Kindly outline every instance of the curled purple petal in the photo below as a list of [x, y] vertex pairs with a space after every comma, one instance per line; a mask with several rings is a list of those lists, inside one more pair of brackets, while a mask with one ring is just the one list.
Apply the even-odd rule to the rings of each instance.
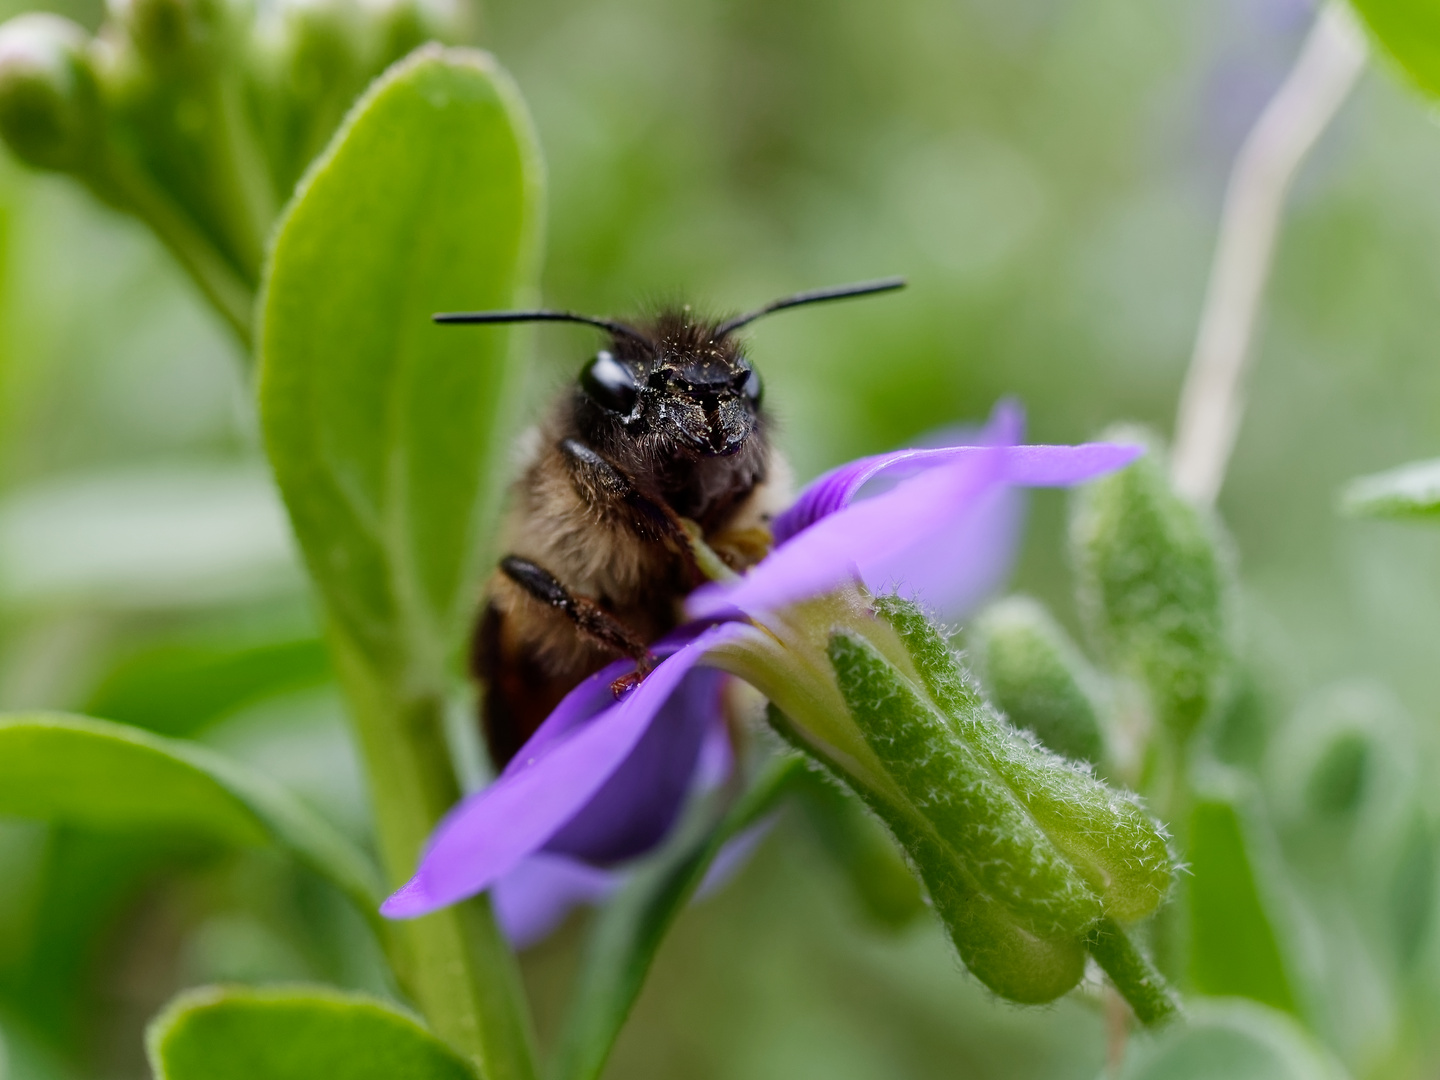
[[[482, 891], [516, 866], [526, 856], [540, 849], [591, 802], [637, 747], [675, 688], [710, 646], [745, 629], [730, 623], [710, 628], [664, 661], [624, 699], [566, 737], [551, 732], [539, 753], [522, 748], [519, 765], [508, 769], [491, 785], [461, 802], [437, 827], [414, 878], [382, 904], [382, 914], [398, 918], [418, 916]], [[593, 680], [586, 680], [571, 695], [594, 695]]]
[[888, 582], [864, 578], [873, 592], [894, 591], [905, 598], [919, 601], [943, 623], [958, 623], [1003, 589], [1018, 555], [1027, 504], [1022, 490], [1008, 484], [996, 484], [977, 498], [969, 513], [944, 532], [918, 541], [903, 555], [903, 565]]
[[635, 662], [627, 658], [615, 661], [583, 681], [568, 693], [514, 756], [501, 773], [503, 778], [531, 766], [556, 744], [569, 737], [573, 732], [616, 704], [611, 686], [616, 679], [635, 670]]
[[698, 668], [686, 673], [628, 757], [580, 812], [546, 843], [543, 851], [567, 855], [595, 864], [613, 863], [645, 853], [660, 842], [676, 820], [696, 774], [700, 754], [707, 732], [723, 722], [720, 693], [728, 676], [714, 669]]
[[1021, 486], [1069, 486], [1130, 464], [1144, 450], [1140, 447], [1101, 443], [1049, 446], [1016, 446], [1024, 427], [1023, 413], [1016, 402], [1001, 400], [984, 429], [975, 435], [973, 444], [899, 450], [858, 459], [827, 472], [805, 488], [792, 506], [777, 517], [772, 525], [776, 543], [781, 545], [809, 526], [849, 505], [865, 485], [882, 478], [902, 479], [922, 471], [983, 454], [995, 446], [1007, 446], [1006, 481]]
[[779, 547], [738, 582], [730, 586], [709, 585], [693, 593], [687, 605], [692, 615], [703, 616], [731, 606], [757, 614], [828, 591], [855, 576], [877, 585], [906, 578], [904, 556], [919, 542], [948, 533], [972, 511], [978, 499], [1002, 480], [1005, 448], [989, 447], [908, 479], [884, 494], [851, 505], [816, 522]]
[[1009, 447], [1006, 453], [1006, 478], [1009, 483], [1022, 486], [1037, 487], [1069, 486], [1081, 483], [1127, 466], [1144, 453], [1143, 446], [1107, 443], [1086, 443], [1075, 445], [1026, 445]]
[[[831, 471], [807, 488], [793, 507], [774, 522], [778, 548], [738, 583], [706, 586], [692, 595], [687, 606], [692, 616], [711, 616], [736, 609], [758, 614], [824, 592], [858, 576], [873, 592], [897, 588], [938, 608], [946, 618], [959, 618], [1002, 581], [1009, 569], [1022, 511], [1009, 494], [1010, 486], [1057, 486], [1078, 483], [1126, 465], [1143, 451], [1139, 447], [1099, 444], [1072, 446], [1014, 446], [1024, 423], [1018, 406], [1002, 401], [975, 445], [905, 450], [863, 459]], [[900, 482], [894, 487], [869, 499], [854, 501], [862, 486], [881, 477]]]
[[527, 858], [497, 882], [492, 889], [492, 904], [499, 927], [514, 948], [523, 949], [548, 936], [574, 907], [599, 903], [607, 898], [621, 883], [622, 877], [618, 872], [598, 868], [561, 856], [538, 854]]

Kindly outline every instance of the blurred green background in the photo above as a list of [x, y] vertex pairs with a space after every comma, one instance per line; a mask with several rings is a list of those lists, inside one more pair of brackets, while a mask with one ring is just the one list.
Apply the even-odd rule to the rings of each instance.
[[[551, 198], [545, 300], [578, 310], [621, 315], [662, 298], [739, 310], [796, 289], [902, 272], [912, 288], [894, 297], [793, 313], [755, 327], [752, 351], [798, 477], [984, 413], [1004, 393], [1024, 400], [1034, 441], [1078, 441], [1116, 418], [1139, 418], [1167, 433], [1196, 325], [1226, 173], [1240, 139], [1286, 71], [1313, 14], [1300, 0], [1122, 3], [1112, 0], [893, 0], [885, 5], [794, 0], [490, 0], [481, 39], [515, 75], [534, 112], [549, 164]], [[359, 838], [366, 833], [365, 798], [282, 514], [263, 467], [239, 349], [154, 239], [65, 180], [30, 173], [5, 159], [0, 180], [0, 708], [65, 707], [208, 741], [273, 772]], [[1244, 425], [1221, 506], [1241, 559], [1254, 706], [1228, 730], [1229, 755], [1260, 764], [1269, 733], [1298, 711], [1353, 706], [1385, 717], [1396, 767], [1423, 795], [1440, 721], [1440, 537], [1423, 529], [1338, 519], [1334, 492], [1348, 477], [1440, 452], [1440, 132], [1430, 111], [1382, 67], [1369, 72], [1301, 175], [1281, 239]], [[1030, 1012], [992, 1001], [964, 973], [935, 925], [889, 935], [871, 928], [798, 823], [786, 820], [734, 883], [683, 917], [619, 1046], [609, 1075], [629, 1077], [1094, 1077], [1105, 1060], [1104, 1016], [1081, 1000]], [[141, 1025], [179, 987], [205, 981], [319, 978], [378, 989], [379, 971], [357, 920], [325, 886], [275, 858], [0, 820], [0, 1018], [12, 1079], [144, 1076]], [[1291, 837], [1297, 949], [1324, 985], [1308, 1014], [1357, 1074], [1404, 1075], [1440, 1053], [1420, 1019], [1440, 996], [1440, 952], [1424, 915], [1401, 967], [1377, 960], [1331, 860]], [[1037, 494], [1016, 582], [1072, 622], [1060, 495]], [[553, 1021], [579, 938], [575, 922], [526, 958], [543, 1030]], [[577, 369], [593, 342], [580, 328], [537, 331], [532, 389], [537, 403]], [[98, 5], [57, 9], [94, 28]]]

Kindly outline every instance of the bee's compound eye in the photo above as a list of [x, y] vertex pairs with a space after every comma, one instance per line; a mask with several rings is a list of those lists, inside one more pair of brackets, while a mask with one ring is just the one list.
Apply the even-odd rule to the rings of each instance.
[[580, 377], [580, 384], [585, 393], [594, 401], [605, 409], [622, 414], [631, 413], [638, 399], [639, 390], [631, 370], [608, 351], [601, 351], [584, 368]]
[[763, 385], [758, 371], [751, 368], [742, 385], [742, 394], [754, 405], [759, 405], [763, 396]]

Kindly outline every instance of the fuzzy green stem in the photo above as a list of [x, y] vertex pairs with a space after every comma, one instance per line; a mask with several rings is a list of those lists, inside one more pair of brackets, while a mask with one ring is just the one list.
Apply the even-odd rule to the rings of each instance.
[[1130, 938], [1126, 931], [1112, 919], [1102, 918], [1086, 938], [1087, 949], [1131, 1008], [1139, 1022], [1146, 1027], [1156, 1027], [1178, 1016], [1182, 1012], [1179, 998], [1160, 973]]
[[[536, 1076], [529, 1019], [517, 965], [496, 924], [487, 898], [480, 897], [417, 919], [395, 923], [390, 942], [392, 963], [401, 981], [436, 1033], [475, 1061], [484, 1080], [533, 1080]], [[460, 794], [443, 728], [443, 698], [439, 693], [405, 696], [375, 672], [338, 630], [332, 633], [341, 682], [350, 701], [375, 808], [382, 860], [389, 883], [397, 887], [411, 875], [427, 838], [442, 815], [454, 805]]]

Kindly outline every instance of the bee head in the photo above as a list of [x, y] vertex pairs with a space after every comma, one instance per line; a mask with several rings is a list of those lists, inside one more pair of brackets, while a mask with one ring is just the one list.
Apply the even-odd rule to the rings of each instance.
[[728, 335], [718, 335], [714, 322], [696, 321], [684, 310], [664, 313], [642, 332], [613, 334], [610, 346], [598, 352], [582, 369], [578, 383], [584, 406], [598, 423], [620, 424], [631, 436], [645, 436], [692, 456], [727, 456], [738, 452], [757, 427], [763, 391], [760, 377], [743, 353], [739, 341]]
[[694, 318], [687, 307], [665, 312], [643, 329], [612, 320], [561, 311], [501, 311], [441, 314], [433, 317], [440, 323], [486, 324], [545, 321], [582, 323], [609, 333], [610, 347], [600, 350], [584, 367], [578, 380], [577, 407], [591, 427], [646, 440], [659, 453], [672, 448], [689, 457], [724, 457], [738, 453], [760, 424], [762, 389], [761, 379], [744, 355], [734, 331], [769, 313], [805, 305], [890, 291], [904, 286], [901, 278], [888, 279], [794, 294], [742, 315], [718, 323]]

